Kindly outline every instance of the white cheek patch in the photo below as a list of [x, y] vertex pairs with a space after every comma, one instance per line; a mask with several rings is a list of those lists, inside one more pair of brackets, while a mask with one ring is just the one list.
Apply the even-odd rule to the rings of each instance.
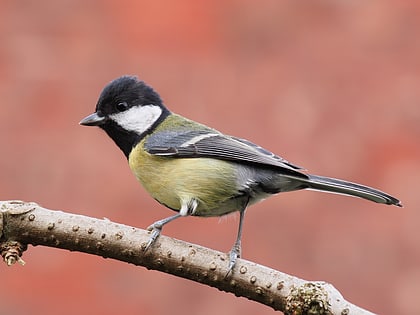
[[123, 128], [126, 130], [134, 132], [141, 134], [147, 130], [158, 120], [162, 113], [162, 109], [158, 106], [154, 105], [147, 105], [143, 106], [135, 106], [123, 112], [117, 113], [109, 116], [110, 118]]

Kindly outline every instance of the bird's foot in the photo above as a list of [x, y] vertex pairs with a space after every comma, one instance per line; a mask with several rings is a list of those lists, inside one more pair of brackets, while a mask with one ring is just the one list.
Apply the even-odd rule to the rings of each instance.
[[233, 268], [235, 267], [237, 259], [240, 258], [241, 254], [241, 247], [240, 243], [234, 245], [229, 253], [229, 262], [228, 271], [225, 277], [226, 278], [233, 272]]
[[155, 222], [146, 229], [151, 232], [151, 234], [148, 242], [144, 248], [144, 251], [147, 251], [160, 235], [163, 227], [166, 224], [182, 216], [178, 213], [172, 216]]
[[162, 225], [158, 224], [157, 225], [157, 222], [148, 227], [147, 230], [151, 232], [151, 234], [147, 243], [144, 249], [144, 251], [147, 251], [160, 235], [162, 230]]

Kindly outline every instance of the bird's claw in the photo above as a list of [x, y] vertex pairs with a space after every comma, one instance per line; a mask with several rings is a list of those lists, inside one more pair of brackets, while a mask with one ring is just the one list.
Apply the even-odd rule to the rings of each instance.
[[233, 269], [235, 266], [238, 258], [240, 258], [241, 251], [241, 247], [235, 244], [229, 253], [229, 262], [228, 271], [225, 277], [225, 278], [229, 276], [233, 271]]
[[163, 228], [159, 227], [155, 226], [156, 225], [152, 225], [148, 227], [147, 230], [151, 232], [151, 234], [147, 243], [144, 249], [144, 251], [147, 251], [156, 240], [159, 236], [161, 233], [161, 229]]

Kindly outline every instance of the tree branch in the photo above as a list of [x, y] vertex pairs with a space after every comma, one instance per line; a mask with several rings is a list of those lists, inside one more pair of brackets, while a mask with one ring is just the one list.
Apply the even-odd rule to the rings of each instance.
[[288, 314], [373, 314], [346, 301], [333, 286], [325, 282], [306, 281], [240, 258], [233, 272], [227, 276], [229, 262], [227, 254], [171, 238], [161, 235], [151, 248], [145, 252], [144, 248], [149, 238], [149, 232], [144, 230], [112, 222], [106, 219], [97, 219], [85, 216], [45, 209], [34, 203], [18, 201], [0, 201], [0, 252], [7, 265], [23, 261], [20, 257], [28, 244], [54, 247], [93, 254], [126, 262], [152, 269], [161, 271], [198, 282], [256, 301]]

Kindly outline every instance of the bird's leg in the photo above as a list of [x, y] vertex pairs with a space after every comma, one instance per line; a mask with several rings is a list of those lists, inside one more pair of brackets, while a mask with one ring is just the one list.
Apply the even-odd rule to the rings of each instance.
[[239, 226], [236, 240], [229, 254], [229, 264], [228, 271], [226, 275], [226, 277], [232, 272], [237, 260], [241, 255], [241, 244], [242, 230], [244, 219], [246, 208], [246, 204], [241, 211], [240, 209], [240, 215]]
[[148, 242], [145, 247], [144, 251], [147, 251], [149, 248], [155, 241], [161, 233], [163, 226], [168, 223], [182, 216], [180, 213], [176, 213], [178, 214], [163, 219], [155, 222], [146, 229], [152, 232], [151, 233], [151, 234]]
[[180, 211], [176, 214], [170, 217], [157, 221], [151, 225], [147, 229], [152, 232], [149, 240], [144, 250], [146, 251], [155, 241], [161, 233], [163, 226], [168, 223], [180, 217], [194, 214], [198, 206], [198, 202], [194, 197], [189, 199], [183, 200]]

